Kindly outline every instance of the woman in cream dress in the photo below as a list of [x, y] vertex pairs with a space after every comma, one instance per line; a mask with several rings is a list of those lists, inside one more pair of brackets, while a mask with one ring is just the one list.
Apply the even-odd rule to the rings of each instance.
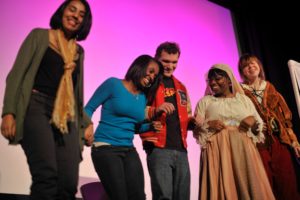
[[250, 99], [244, 95], [243, 91], [234, 77], [229, 66], [221, 64], [217, 64], [212, 66], [208, 73], [208, 82], [207, 95], [200, 99], [196, 106], [195, 115], [197, 122], [197, 126], [194, 131], [194, 135], [201, 147], [200, 170], [199, 195], [199, 199], [204, 199], [217, 200], [228, 199], [233, 200], [237, 199], [246, 200], [268, 200], [275, 199], [271, 189], [259, 154], [254, 144], [264, 141], [264, 137], [262, 133], [263, 122]]

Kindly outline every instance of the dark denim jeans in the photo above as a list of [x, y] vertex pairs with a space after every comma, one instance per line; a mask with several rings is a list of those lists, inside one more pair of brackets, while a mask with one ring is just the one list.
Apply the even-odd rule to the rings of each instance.
[[120, 147], [108, 145], [97, 147], [92, 147], [92, 158], [95, 169], [104, 187], [106, 192], [110, 198], [110, 200], [145, 200], [146, 198], [144, 190], [144, 175], [141, 161], [137, 152], [134, 147]]
[[53, 108], [54, 98], [40, 93], [33, 93], [26, 114], [24, 124], [24, 135], [21, 144], [27, 158], [32, 179], [30, 198], [32, 200], [74, 200], [77, 189], [79, 169], [80, 155], [79, 137], [73, 122], [69, 124], [69, 133], [63, 135], [49, 123]]
[[188, 159], [187, 154], [188, 153], [175, 150], [167, 149], [154, 148], [151, 152], [148, 152], [147, 156], [147, 160], [148, 168], [151, 179], [151, 184], [152, 190], [153, 200], [190, 200], [190, 172]]

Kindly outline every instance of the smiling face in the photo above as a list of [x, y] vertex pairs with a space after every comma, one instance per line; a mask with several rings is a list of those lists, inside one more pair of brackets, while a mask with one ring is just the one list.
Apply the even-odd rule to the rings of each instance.
[[265, 77], [262, 63], [261, 62], [256, 56], [249, 54], [245, 54], [241, 56], [238, 62], [238, 67], [239, 73], [245, 84], [253, 83], [258, 80], [261, 79], [261, 80], [265, 80]]
[[80, 2], [82, 1], [74, 0], [68, 4], [63, 13], [62, 20], [62, 22], [63, 28], [66, 34], [71, 37], [71, 36], [79, 30], [81, 26], [84, 19], [85, 14], [86, 10], [84, 5]]
[[231, 82], [228, 76], [225, 71], [218, 69], [211, 69], [208, 73], [208, 84], [211, 90], [216, 97], [226, 97], [231, 94], [232, 94], [231, 89]]
[[243, 65], [242, 73], [244, 77], [248, 80], [252, 81], [258, 78], [260, 73], [260, 68], [258, 63], [253, 59], [251, 59], [244, 67]]
[[158, 60], [162, 63], [164, 71], [163, 74], [167, 77], [171, 77], [176, 68], [178, 61], [179, 57], [179, 53], [171, 54], [170, 54], [163, 50]]
[[159, 67], [157, 63], [152, 61], [151, 61], [147, 67], [146, 71], [146, 75], [143, 77], [142, 77], [140, 82], [141, 86], [147, 88], [151, 86], [157, 76], [159, 72]]

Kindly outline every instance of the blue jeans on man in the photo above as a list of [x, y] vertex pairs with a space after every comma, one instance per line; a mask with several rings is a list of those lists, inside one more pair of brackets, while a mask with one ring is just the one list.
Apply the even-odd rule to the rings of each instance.
[[147, 153], [147, 163], [150, 176], [151, 177], [152, 197], [153, 200], [162, 200], [160, 199], [169, 200], [190, 200], [190, 172], [188, 159], [187, 152], [169, 149], [154, 148], [152, 151]]

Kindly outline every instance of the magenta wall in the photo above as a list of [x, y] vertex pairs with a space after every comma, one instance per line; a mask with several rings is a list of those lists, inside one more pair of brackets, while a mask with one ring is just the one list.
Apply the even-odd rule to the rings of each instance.
[[[87, 40], [82, 42], [86, 52], [85, 67], [85, 102], [89, 99], [96, 88], [107, 78], [111, 76], [122, 78], [134, 58], [141, 54], [148, 54], [153, 55], [157, 46], [163, 41], [174, 41], [180, 44], [182, 52], [175, 74], [188, 88], [193, 107], [202, 96], [205, 88], [205, 82], [204, 75], [211, 65], [217, 63], [226, 63], [233, 67], [237, 75], [236, 65], [238, 57], [238, 51], [230, 14], [228, 10], [205, 0], [114, 0], [107, 1], [101, 0], [90, 0], [93, 16], [93, 24], [91, 32]], [[1, 108], [6, 76], [13, 63], [17, 51], [24, 38], [33, 27], [48, 27], [50, 17], [55, 10], [62, 1], [58, 0], [45, 1], [37, 0], [1, 0], [0, 5], [1, 26], [0, 49], [1, 82], [0, 87]], [[6, 142], [1, 136], [0, 141], [0, 155], [2, 159], [0, 167], [0, 193], [14, 193], [27, 194], [30, 183], [30, 178], [24, 155], [20, 147], [8, 147]], [[191, 199], [197, 199], [199, 160], [200, 148], [195, 142], [190, 131], [188, 141], [188, 149], [192, 178]], [[92, 165], [89, 148], [84, 148], [84, 160], [81, 164], [80, 174], [82, 183], [97, 178]], [[151, 197], [150, 183], [145, 160], [145, 154], [142, 149], [139, 137], [135, 137], [135, 142], [140, 154], [143, 163], [146, 180], [146, 188], [147, 200]], [[96, 111], [93, 120], [95, 124], [99, 121], [99, 111]]]

